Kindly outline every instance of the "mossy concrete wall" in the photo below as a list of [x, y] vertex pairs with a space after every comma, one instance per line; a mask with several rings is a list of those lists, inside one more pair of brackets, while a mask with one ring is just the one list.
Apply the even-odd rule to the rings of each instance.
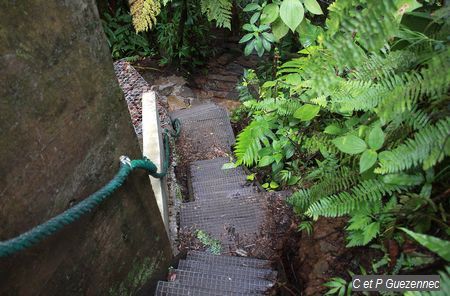
[[[120, 155], [125, 154], [133, 158], [140, 158], [140, 150], [131, 125], [126, 105], [114, 75], [112, 63], [94, 0], [1, 0], [0, 6], [0, 240], [11, 238], [64, 211], [104, 185], [117, 172]], [[166, 272], [171, 255], [168, 239], [147, 176], [144, 172], [133, 172], [122, 188], [93, 212], [32, 248], [11, 257], [0, 259], [0, 295], [134, 295], [144, 284], [151, 289], [151, 283]]]

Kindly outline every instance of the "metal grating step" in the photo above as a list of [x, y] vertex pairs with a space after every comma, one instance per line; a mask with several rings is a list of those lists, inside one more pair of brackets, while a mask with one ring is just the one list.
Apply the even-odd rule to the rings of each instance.
[[195, 222], [204, 224], [210, 221], [219, 220], [225, 222], [230, 222], [236, 219], [241, 219], [245, 218], [259, 220], [264, 217], [258, 217], [264, 210], [258, 198], [254, 197], [250, 197], [243, 199], [230, 199], [210, 200], [189, 202], [181, 205], [181, 227], [189, 226]]
[[201, 167], [205, 166], [209, 164], [216, 164], [219, 166], [220, 166], [230, 161], [230, 159], [226, 157], [218, 157], [218, 158], [203, 160], [196, 161], [191, 163], [191, 166], [196, 166]]
[[178, 269], [193, 271], [211, 274], [221, 275], [231, 277], [238, 277], [244, 280], [249, 281], [257, 279], [272, 280], [276, 280], [276, 272], [270, 269], [265, 269], [246, 267], [242, 267], [223, 265], [212, 265], [201, 262], [189, 260], [180, 260], [179, 262]]
[[189, 296], [187, 295], [194, 296], [243, 296], [260, 295], [264, 295], [264, 293], [255, 292], [249, 293], [233, 292], [217, 291], [210, 289], [189, 286], [176, 282], [167, 282], [159, 281], [156, 289], [155, 296]]
[[231, 189], [226, 191], [216, 192], [211, 193], [211, 192], [199, 194], [195, 195], [195, 199], [199, 201], [210, 200], [214, 199], [217, 200], [226, 200], [246, 198], [254, 197], [258, 192], [258, 188], [254, 186], [250, 186], [248, 187], [244, 187], [237, 189]]
[[247, 293], [258, 292], [264, 292], [275, 284], [270, 281], [262, 279], [256, 279], [252, 281], [244, 280], [240, 277], [231, 277], [220, 275], [192, 271], [180, 270], [173, 270], [173, 273], [176, 274], [176, 281], [183, 285], [201, 288], [210, 289], [214, 291], [235, 292]]
[[186, 259], [199, 261], [210, 264], [214, 264], [227, 265], [248, 267], [259, 268], [270, 268], [271, 264], [272, 263], [268, 260], [259, 259], [255, 258], [243, 257], [232, 256], [216, 255], [206, 252], [196, 251], [189, 251]]
[[216, 110], [220, 107], [215, 104], [211, 103], [205, 103], [207, 104], [203, 104], [192, 107], [187, 109], [183, 109], [171, 112], [171, 115], [170, 113], [172, 119], [177, 118], [189, 118], [189, 117], [202, 114], [212, 110]]
[[198, 179], [200, 178], [195, 178], [195, 180], [191, 179], [193, 187], [197, 186], [198, 187], [217, 186], [215, 185], [225, 184], [240, 183], [245, 182], [241, 185], [243, 185], [247, 183], [246, 176], [244, 175], [226, 175], [219, 179], [217, 178], [211, 178], [210, 175], [204, 175], [204, 178]]
[[198, 170], [194, 169], [193, 171], [191, 168], [190, 175], [192, 180], [202, 181], [207, 180], [213, 179], [224, 178], [230, 176], [241, 176], [246, 179], [246, 175], [242, 168], [231, 169], [223, 170], [219, 168], [203, 168], [205, 169]]
[[244, 248], [254, 242], [260, 232], [260, 229], [265, 216], [265, 212], [259, 202], [255, 197], [247, 197], [249, 198], [231, 199], [219, 199], [203, 200], [182, 204], [180, 218], [180, 226], [183, 231], [189, 231], [202, 230], [209, 234], [212, 238], [220, 240], [224, 252], [232, 251], [238, 248]]
[[194, 183], [192, 184], [193, 192], [194, 196], [196, 197], [200, 195], [206, 195], [210, 193], [213, 197], [215, 192], [216, 193], [226, 192], [230, 192], [233, 190], [241, 189], [246, 187], [247, 181], [245, 180], [240, 180], [242, 181], [231, 183], [218, 183], [214, 184], [206, 183]]

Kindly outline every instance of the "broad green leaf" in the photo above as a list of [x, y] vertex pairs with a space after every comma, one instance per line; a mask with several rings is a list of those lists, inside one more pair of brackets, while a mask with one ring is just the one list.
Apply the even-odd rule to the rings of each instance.
[[334, 135], [338, 135], [342, 133], [342, 129], [341, 128], [337, 126], [332, 124], [332, 125], [327, 126], [324, 131], [324, 133]]
[[271, 43], [264, 38], [261, 38], [264, 49], [268, 52], [271, 50]]
[[313, 14], [319, 15], [323, 14], [323, 12], [320, 6], [316, 0], [304, 0], [304, 4], [306, 9]]
[[273, 153], [273, 149], [270, 147], [265, 147], [263, 148], [258, 151], [258, 155], [261, 157], [267, 156], [268, 155], [272, 155]]
[[380, 127], [378, 126], [377, 126], [373, 128], [369, 134], [368, 141], [369, 146], [373, 149], [376, 150], [380, 149], [383, 145], [385, 137], [384, 133]]
[[275, 38], [273, 34], [267, 32], [263, 32], [262, 34], [264, 38], [268, 41], [272, 43], [275, 42]]
[[251, 33], [249, 33], [245, 35], [240, 39], [239, 43], [244, 43], [248, 41], [254, 37], [255, 36]]
[[434, 252], [447, 261], [450, 261], [450, 241], [443, 240], [439, 238], [432, 236], [414, 232], [405, 228], [400, 228], [401, 230], [405, 232], [423, 246]]
[[250, 24], [255, 24], [256, 22], [259, 18], [261, 14], [262, 13], [256, 12], [258, 13], [254, 13], [250, 19]]
[[281, 5], [280, 8], [280, 16], [283, 22], [294, 32], [303, 19], [304, 15], [304, 9], [302, 3], [298, 0], [284, 0]]
[[322, 28], [318, 26], [312, 25], [309, 20], [305, 19], [297, 28], [296, 31], [298, 32], [300, 41], [303, 46], [305, 48], [315, 44], [316, 41], [319, 34], [323, 32]]
[[291, 186], [297, 184], [300, 179], [300, 177], [296, 176], [292, 176], [287, 183], [287, 185]]
[[266, 88], [275, 86], [277, 82], [278, 81], [266, 81], [262, 86], [262, 88]]
[[302, 121], [309, 121], [315, 117], [319, 112], [320, 110], [320, 106], [316, 105], [306, 104], [297, 109], [293, 115], [296, 118], [301, 120]]
[[279, 17], [272, 25], [272, 32], [276, 40], [277, 41], [278, 41], [282, 38], [288, 33], [289, 29]]
[[384, 176], [383, 179], [384, 183], [388, 184], [397, 185], [412, 186], [422, 184], [424, 180], [423, 176], [419, 174], [415, 175], [410, 175], [403, 173], [399, 173], [397, 174], [389, 174]]
[[262, 41], [262, 38], [259, 36], [255, 38], [256, 42], [255, 40], [255, 48], [259, 57], [261, 57], [264, 53], [264, 49]]
[[366, 171], [374, 165], [377, 159], [377, 152], [376, 152], [372, 150], [365, 150], [361, 156], [359, 164], [360, 169], [360, 173], [362, 173]]
[[249, 3], [243, 10], [244, 12], [248, 12], [256, 10], [260, 10], [261, 8], [261, 6], [259, 4], [255, 3]]
[[266, 5], [263, 10], [260, 19], [260, 23], [263, 24], [269, 24], [273, 22], [278, 18], [279, 14], [279, 7], [277, 4], [271, 3], [267, 5]]
[[251, 54], [253, 51], [255, 44], [255, 40], [254, 38], [251, 42], [247, 43], [247, 44], [244, 50], [244, 54], [247, 56]]
[[401, 18], [402, 15], [406, 13], [410, 12], [418, 8], [422, 7], [422, 3], [421, 5], [417, 0], [395, 0], [395, 4], [398, 10], [397, 11], [397, 16]]
[[358, 154], [366, 150], [367, 146], [365, 142], [363, 140], [356, 136], [352, 135], [347, 135], [345, 136], [339, 137], [337, 138], [332, 141], [335, 146], [341, 151], [345, 153], [352, 154]]
[[274, 162], [275, 159], [271, 156], [265, 156], [263, 157], [259, 160], [258, 165], [260, 167], [268, 166], [269, 165], [273, 162]]
[[251, 24], [245, 23], [247, 24], [244, 24], [242, 28], [247, 31], [251, 32], [255, 31]]
[[251, 173], [253, 174], [247, 175], [246, 179], [249, 181], [253, 181], [255, 178], [255, 173]]
[[270, 182], [270, 187], [271, 189], [275, 189], [279, 187], [279, 184], [277, 182], [273, 181]]

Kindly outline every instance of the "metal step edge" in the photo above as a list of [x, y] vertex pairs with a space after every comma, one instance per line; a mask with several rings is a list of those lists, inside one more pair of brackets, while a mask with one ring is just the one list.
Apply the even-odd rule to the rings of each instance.
[[214, 265], [186, 259], [186, 260], [179, 260], [178, 270], [179, 269], [194, 271], [213, 274], [223, 275], [231, 277], [240, 277], [246, 280], [256, 279], [275, 280], [277, 274], [275, 270], [269, 269], [265, 269], [246, 267], [241, 267], [225, 265]]
[[257, 279], [252, 281], [244, 280], [240, 277], [231, 277], [220, 275], [199, 272], [193, 271], [189, 271], [180, 269], [176, 269], [172, 271], [176, 276], [176, 280], [182, 284], [190, 286], [211, 288], [214, 287], [218, 290], [230, 292], [245, 292], [249, 293], [254, 292], [263, 292], [271, 288], [275, 284], [271, 281]]
[[188, 252], [187, 257], [188, 258], [202, 260], [207, 260], [214, 263], [217, 262], [225, 262], [231, 265], [239, 265], [252, 267], [257, 268], [266, 268], [271, 266], [271, 261], [263, 259], [248, 257], [229, 256], [221, 255], [216, 255], [206, 252], [197, 251], [193, 250]]
[[237, 182], [243, 182], [247, 183], [247, 176], [243, 175], [233, 175], [231, 174], [227, 175], [223, 175], [222, 178], [216, 178], [210, 174], [204, 174], [200, 180], [197, 176], [194, 181], [191, 176], [192, 185], [196, 184], [196, 186], [205, 186], [210, 185], [223, 184]]
[[224, 291], [217, 291], [210, 289], [201, 288], [190, 286], [184, 285], [180, 283], [176, 282], [169, 282], [159, 281], [154, 295], [157, 296], [185, 296], [189, 295], [194, 296], [241, 296], [265, 295], [262, 293], [257, 292], [253, 293], [228, 292]]

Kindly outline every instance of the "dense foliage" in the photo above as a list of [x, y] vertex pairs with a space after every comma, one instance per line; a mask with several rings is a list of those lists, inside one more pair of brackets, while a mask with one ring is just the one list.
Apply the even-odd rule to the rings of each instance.
[[[293, 189], [294, 193], [288, 200], [302, 220], [299, 229], [311, 233], [314, 221], [320, 218], [347, 217], [347, 247], [368, 246], [381, 249], [386, 255], [372, 267], [374, 273], [384, 266], [389, 273], [398, 273], [410, 270], [419, 265], [449, 261], [449, 194], [450, 114], [448, 93], [450, 80], [449, 17], [450, 9], [440, 1], [394, 0], [373, 1], [361, 0], [337, 0], [329, 6], [315, 0], [232, 1], [228, 0], [163, 0], [161, 6], [157, 0], [130, 1], [134, 27], [138, 31], [152, 29], [147, 36], [129, 33], [133, 24], [127, 11], [106, 17], [105, 29], [115, 58], [151, 54], [148, 36], [154, 40], [163, 64], [177, 61], [186, 65], [199, 65], [212, 51], [209, 40], [211, 24], [230, 29], [233, 8], [241, 8], [244, 21], [242, 42], [245, 55], [256, 53], [268, 67], [262, 76], [259, 71], [247, 70], [238, 89], [244, 106], [235, 113], [240, 117], [248, 116], [251, 120], [238, 136], [235, 148], [236, 164], [250, 167], [259, 175], [264, 175], [263, 186], [269, 190]], [[412, 239], [431, 252], [402, 253], [395, 258], [386, 249], [386, 241], [401, 246]], [[346, 281], [337, 277], [328, 284], [333, 293], [349, 292]], [[280, 62], [283, 53], [299, 49], [297, 56]]]
[[115, 59], [124, 58], [130, 61], [136, 60], [140, 57], [149, 56], [155, 54], [149, 43], [148, 39], [141, 33], [137, 33], [133, 30], [132, 17], [126, 12], [119, 8], [114, 15], [107, 13], [104, 14], [103, 19], [103, 26], [113, 58]]
[[[296, 191], [288, 200], [303, 221], [299, 229], [311, 230], [313, 221], [321, 217], [348, 217], [347, 234], [348, 247], [368, 245], [383, 247], [383, 242], [390, 240], [402, 245], [408, 236], [437, 254], [435, 258], [425, 260], [425, 255], [403, 254], [394, 270], [398, 272], [409, 267], [413, 256], [417, 264], [438, 260], [449, 261], [449, 190], [450, 118], [449, 114], [450, 50], [448, 43], [450, 9], [430, 3], [424, 5], [414, 0], [396, 0], [376, 1], [338, 0], [328, 7], [328, 18], [314, 40], [304, 45], [298, 56], [278, 66], [276, 79], [263, 82], [256, 97], [241, 89], [244, 108], [253, 121], [238, 135], [235, 150], [238, 165], [254, 166], [271, 171], [264, 186], [272, 189], [290, 186]], [[297, 23], [289, 27], [293, 32]]]

